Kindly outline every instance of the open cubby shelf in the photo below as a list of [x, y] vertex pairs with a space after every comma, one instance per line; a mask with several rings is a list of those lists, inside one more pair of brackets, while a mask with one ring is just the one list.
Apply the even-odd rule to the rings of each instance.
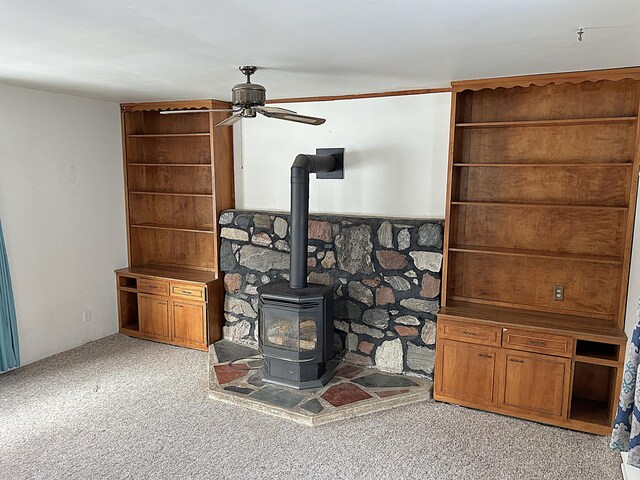
[[120, 327], [132, 330], [138, 330], [138, 314], [137, 291], [134, 289], [120, 288], [118, 293], [119, 295], [120, 320], [121, 324]]
[[588, 422], [604, 425], [611, 425], [614, 404], [617, 398], [616, 385], [616, 368], [611, 366], [594, 364], [575, 361], [574, 366], [572, 392], [569, 418], [577, 421]]
[[[484, 359], [495, 358], [496, 368], [504, 369], [493, 387], [466, 372], [452, 371], [455, 355], [471, 355], [468, 350], [443, 350], [437, 342], [434, 398], [514, 415], [514, 407], [526, 418], [595, 433], [609, 433], [622, 374], [625, 341], [624, 326], [631, 243], [637, 194], [640, 87], [640, 68], [613, 71], [581, 72], [580, 76], [535, 76], [452, 83], [451, 141], [441, 303], [438, 334], [467, 348], [488, 349], [475, 355]], [[527, 361], [504, 360], [516, 350], [531, 352]], [[553, 365], [554, 370], [542, 371], [542, 365]], [[461, 384], [459, 395], [450, 389]], [[537, 392], [533, 400], [527, 392]], [[491, 397], [492, 388], [500, 391]]]

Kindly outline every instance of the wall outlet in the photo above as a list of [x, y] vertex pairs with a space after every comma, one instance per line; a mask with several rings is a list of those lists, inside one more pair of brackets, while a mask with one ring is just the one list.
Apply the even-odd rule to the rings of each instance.
[[564, 286], [560, 285], [555, 285], [553, 288], [553, 297], [554, 301], [563, 301], [564, 299]]
[[82, 319], [84, 323], [90, 322], [91, 320], [91, 311], [90, 309], [86, 309], [82, 311]]

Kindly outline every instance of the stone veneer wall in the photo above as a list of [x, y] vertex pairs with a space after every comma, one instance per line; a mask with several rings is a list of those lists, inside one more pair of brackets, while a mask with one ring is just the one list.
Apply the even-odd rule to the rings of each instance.
[[[396, 373], [401, 372], [432, 376], [435, 355], [436, 315], [439, 307], [443, 224], [443, 220], [391, 219], [351, 216], [309, 215], [308, 282], [334, 286], [336, 348], [346, 352], [345, 359], [350, 362]], [[289, 277], [289, 215], [281, 213], [230, 210], [222, 213], [219, 221], [221, 228], [221, 268], [225, 273], [225, 316], [224, 337], [232, 341], [255, 344], [257, 340], [257, 287], [272, 281], [286, 281]]]

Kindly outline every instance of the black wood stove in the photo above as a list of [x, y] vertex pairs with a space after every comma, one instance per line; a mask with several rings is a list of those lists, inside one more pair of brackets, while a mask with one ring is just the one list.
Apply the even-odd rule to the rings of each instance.
[[332, 376], [326, 365], [333, 353], [333, 290], [329, 287], [317, 284], [307, 284], [308, 214], [309, 204], [309, 173], [316, 173], [318, 178], [343, 178], [343, 149], [321, 149], [314, 155], [298, 155], [291, 169], [291, 250], [290, 281], [270, 283], [259, 287], [259, 346], [264, 358], [263, 381], [300, 389], [315, 388], [326, 384]]

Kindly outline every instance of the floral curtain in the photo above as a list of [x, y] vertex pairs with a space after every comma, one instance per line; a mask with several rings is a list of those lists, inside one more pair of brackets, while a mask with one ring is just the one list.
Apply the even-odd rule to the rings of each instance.
[[0, 372], [19, 366], [19, 349], [15, 308], [7, 254], [2, 231], [2, 225], [0, 221]]
[[628, 349], [624, 370], [620, 397], [610, 445], [613, 451], [629, 451], [628, 464], [640, 468], [640, 383], [638, 377], [638, 370], [640, 355], [640, 301], [639, 303], [636, 318], [636, 323]]

